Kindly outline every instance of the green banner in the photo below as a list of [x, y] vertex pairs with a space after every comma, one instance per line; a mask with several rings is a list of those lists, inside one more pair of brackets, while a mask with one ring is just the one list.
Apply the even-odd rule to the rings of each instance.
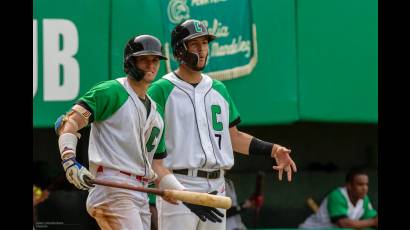
[[35, 0], [33, 4], [33, 117], [33, 127], [52, 127], [57, 117], [68, 110], [84, 92], [100, 81], [108, 79], [109, 31], [109, 0], [68, 0], [64, 1], [44, 0]]
[[207, 67], [203, 71], [215, 79], [224, 80], [235, 78], [250, 74], [255, 66], [257, 61], [256, 27], [253, 23], [252, 15], [252, 11], [249, 0], [161, 0], [161, 7], [163, 18], [163, 25], [165, 37], [165, 49], [170, 61], [167, 61], [167, 72], [174, 70], [178, 66], [172, 55], [172, 48], [170, 47], [171, 33], [174, 27], [181, 22], [187, 19], [196, 19], [201, 21], [207, 26], [210, 33], [215, 35], [217, 39], [210, 43]]
[[298, 50], [299, 80], [299, 119], [312, 121], [347, 122], [356, 122], [377, 123], [378, 119], [378, 2], [373, 0], [337, 0], [333, 1], [323, 0], [312, 1], [308, 0], [299, 0], [297, 5], [298, 19]]
[[[258, 62], [255, 68], [249, 76], [227, 81], [224, 82], [230, 93], [241, 115], [241, 125], [246, 125], [287, 124], [298, 121], [298, 101], [297, 59], [295, 18], [295, 2], [287, 0], [277, 0], [273, 1], [259, 0], [252, 0], [253, 19], [258, 29]], [[269, 20], [266, 19], [269, 14]]]

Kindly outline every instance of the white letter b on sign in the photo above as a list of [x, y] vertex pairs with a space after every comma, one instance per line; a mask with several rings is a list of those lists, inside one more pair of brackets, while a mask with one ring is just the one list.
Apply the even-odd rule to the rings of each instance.
[[[75, 25], [71, 21], [62, 19], [43, 19], [43, 47], [44, 51], [43, 55], [44, 87], [44, 101], [61, 101], [72, 100], [77, 97], [79, 90], [80, 77], [79, 64], [73, 56], [78, 52], [78, 33]], [[60, 35], [62, 38], [62, 47], [60, 50]], [[63, 70], [60, 77], [60, 64]], [[60, 86], [60, 78], [63, 78], [62, 83]]]

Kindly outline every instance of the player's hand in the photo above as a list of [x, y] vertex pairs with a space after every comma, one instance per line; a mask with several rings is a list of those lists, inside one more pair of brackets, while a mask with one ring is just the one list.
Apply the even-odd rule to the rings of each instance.
[[[219, 217], [224, 217], [224, 216], [218, 209], [211, 207], [199, 205], [192, 204], [183, 202], [184, 205], [188, 207], [191, 211], [197, 215], [201, 221], [206, 222], [204, 221], [208, 220], [212, 222], [217, 222], [221, 223], [222, 221], [223, 220]], [[214, 192], [208, 193], [213, 195], [217, 194], [217, 191], [212, 191]]]
[[295, 172], [297, 171], [296, 165], [292, 159], [291, 160], [290, 153], [292, 151], [280, 145], [275, 144], [273, 148], [272, 147], [272, 152], [271, 156], [276, 159], [277, 166], [273, 166], [273, 170], [274, 169], [279, 171], [279, 180], [282, 180], [283, 171], [287, 172], [287, 175], [288, 181], [292, 181], [292, 169], [294, 173]]
[[66, 173], [66, 177], [70, 183], [74, 184], [78, 189], [87, 190], [95, 186], [93, 185], [88, 183], [84, 180], [84, 176], [86, 176], [90, 178], [90, 179], [94, 179], [94, 176], [83, 166], [76, 161], [75, 157], [71, 157], [71, 158], [64, 160], [63, 160], [62, 164], [64, 169]]

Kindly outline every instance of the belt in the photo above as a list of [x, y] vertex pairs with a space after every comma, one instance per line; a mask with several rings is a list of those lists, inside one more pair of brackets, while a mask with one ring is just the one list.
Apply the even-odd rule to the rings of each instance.
[[[193, 176], [210, 179], [218, 179], [221, 175], [221, 170], [209, 171], [211, 172], [201, 170], [183, 169], [175, 169], [171, 171], [176, 174], [186, 175]], [[196, 174], [195, 176], [195, 172], [196, 170]], [[190, 173], [191, 172], [193, 173]]]
[[143, 177], [144, 176], [134, 175], [132, 174], [127, 172], [111, 169], [105, 167], [105, 168], [102, 166], [98, 166], [97, 170], [97, 174], [99, 172], [104, 172], [104, 170], [107, 172], [112, 172], [112, 171], [121, 173], [122, 174], [129, 176], [133, 178], [135, 177], [136, 180], [144, 182], [148, 182], [148, 179]]

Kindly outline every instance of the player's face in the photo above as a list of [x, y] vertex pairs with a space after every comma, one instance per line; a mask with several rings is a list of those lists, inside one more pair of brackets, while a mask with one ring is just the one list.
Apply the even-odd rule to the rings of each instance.
[[201, 37], [195, 38], [187, 42], [187, 48], [189, 52], [198, 54], [199, 58], [198, 62], [197, 67], [202, 68], [206, 63], [206, 61], [208, 53], [208, 41], [207, 37], [203, 37], [205, 36]]
[[142, 56], [137, 56], [135, 60], [137, 62], [135, 63], [137, 67], [145, 72], [144, 80], [148, 82], [152, 82], [154, 80], [160, 66], [160, 60], [158, 56], [152, 55], [146, 55]]
[[363, 198], [367, 195], [368, 191], [368, 184], [369, 182], [368, 177], [367, 175], [359, 174], [361, 175], [357, 175], [353, 178], [353, 182], [349, 184], [350, 189], [354, 196], [358, 198]]

